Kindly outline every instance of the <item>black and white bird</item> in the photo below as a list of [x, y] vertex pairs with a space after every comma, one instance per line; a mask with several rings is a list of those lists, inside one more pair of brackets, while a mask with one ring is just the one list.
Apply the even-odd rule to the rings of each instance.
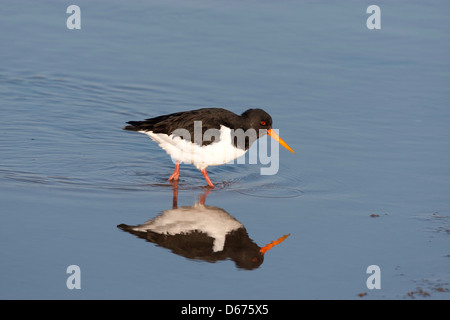
[[[168, 180], [179, 180], [179, 163], [191, 163], [200, 170], [210, 187], [214, 187], [205, 169], [209, 166], [222, 165], [240, 157], [248, 151], [253, 142], [266, 134], [272, 137], [288, 150], [295, 153], [272, 129], [272, 117], [262, 109], [249, 109], [239, 115], [222, 108], [204, 108], [201, 109], [174, 113], [147, 119], [143, 121], [129, 121], [123, 129], [146, 134], [170, 155], [175, 164], [175, 170]], [[250, 130], [254, 134], [247, 134]]]

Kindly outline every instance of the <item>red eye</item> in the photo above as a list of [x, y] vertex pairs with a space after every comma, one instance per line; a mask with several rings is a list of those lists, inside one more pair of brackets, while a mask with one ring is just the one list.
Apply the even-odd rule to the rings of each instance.
[[266, 123], [265, 121], [261, 121], [260, 123], [263, 127], [264, 125], [265, 127]]

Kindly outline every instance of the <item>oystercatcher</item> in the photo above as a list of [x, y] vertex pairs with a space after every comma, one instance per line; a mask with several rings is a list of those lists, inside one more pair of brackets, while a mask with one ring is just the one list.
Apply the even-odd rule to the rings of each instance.
[[253, 142], [266, 134], [270, 136], [291, 152], [296, 153], [272, 130], [272, 117], [262, 109], [249, 109], [239, 115], [222, 108], [203, 108], [201, 109], [174, 113], [147, 119], [143, 121], [129, 121], [123, 129], [143, 133], [147, 135], [169, 154], [175, 163], [175, 170], [168, 180], [179, 180], [179, 163], [190, 163], [194, 165], [200, 170], [210, 187], [214, 186], [207, 174], [206, 167], [225, 164], [245, 154]]

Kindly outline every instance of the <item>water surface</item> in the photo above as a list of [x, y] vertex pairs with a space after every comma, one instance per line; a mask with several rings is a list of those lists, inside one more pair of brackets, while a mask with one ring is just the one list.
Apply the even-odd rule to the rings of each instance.
[[[66, 5], [59, 2], [3, 1], [0, 13], [0, 102], [0, 210], [1, 224], [0, 297], [4, 299], [105, 299], [362, 299], [403, 299], [449, 299], [450, 161], [450, 75], [448, 17], [450, 6], [445, 2], [381, 1], [382, 30], [367, 30], [366, 23], [368, 2], [252, 1], [213, 2], [209, 1], [78, 1], [82, 14], [81, 30], [66, 29]], [[271, 114], [282, 138], [296, 151], [294, 155], [280, 148], [280, 168], [276, 176], [260, 176], [260, 165], [227, 165], [207, 170], [217, 188], [207, 195], [205, 205], [214, 208], [245, 228], [246, 241], [259, 248], [287, 234], [291, 235], [265, 254], [263, 262], [250, 270], [240, 267], [229, 255], [222, 259], [200, 259], [122, 231], [117, 225], [139, 225], [174, 208], [173, 186], [166, 180], [173, 170], [171, 159], [144, 135], [121, 131], [126, 121], [202, 107], [225, 107], [239, 114], [249, 107], [261, 107]], [[182, 165], [176, 206], [193, 207], [205, 192], [205, 179], [193, 166]], [[66, 289], [67, 267], [74, 264], [81, 268], [81, 290]], [[381, 270], [381, 290], [368, 290], [366, 268], [377, 264]]]

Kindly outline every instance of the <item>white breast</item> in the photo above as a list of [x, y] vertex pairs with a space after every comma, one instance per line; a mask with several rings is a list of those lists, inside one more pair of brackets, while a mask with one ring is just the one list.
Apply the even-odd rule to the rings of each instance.
[[151, 131], [139, 131], [146, 134], [171, 156], [173, 160], [182, 163], [194, 164], [198, 169], [202, 170], [209, 166], [222, 165], [240, 157], [246, 153], [246, 150], [241, 149], [234, 147], [231, 137], [231, 129], [221, 125], [220, 132], [220, 139], [206, 146], [200, 146], [189, 141], [184, 140], [178, 136], [155, 133]]

